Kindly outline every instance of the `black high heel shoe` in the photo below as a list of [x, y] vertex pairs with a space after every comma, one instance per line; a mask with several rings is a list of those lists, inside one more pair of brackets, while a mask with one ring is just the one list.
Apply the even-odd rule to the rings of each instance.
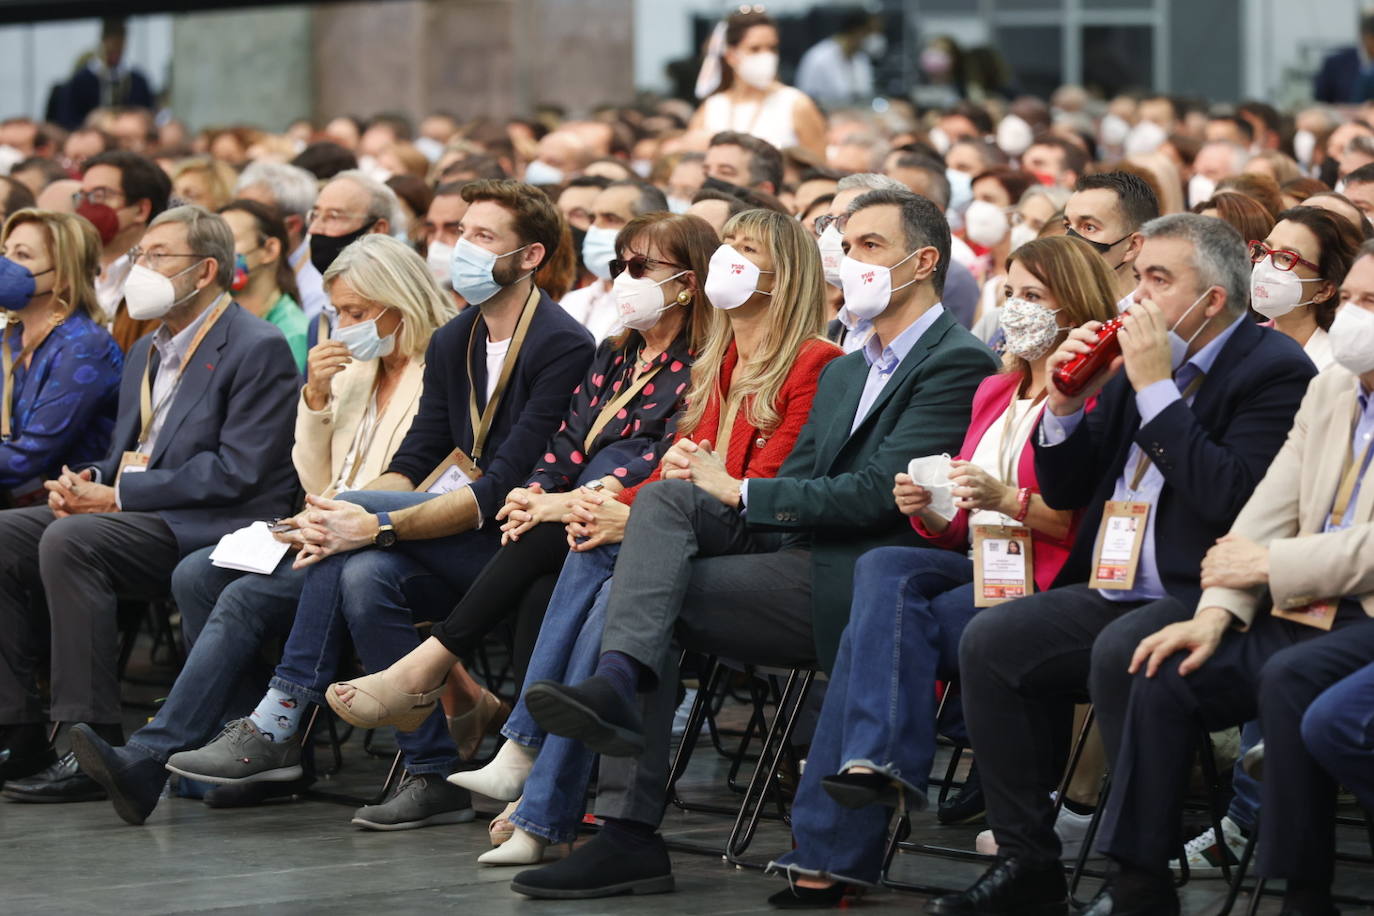
[[822, 787], [835, 802], [849, 809], [859, 809], [873, 805], [896, 807], [901, 803], [905, 794], [899, 784], [887, 775], [875, 772], [859, 773], [846, 772], [825, 777], [821, 780]]
[[767, 902], [770, 906], [780, 909], [809, 909], [832, 908], [839, 906], [849, 892], [848, 885], [837, 882], [825, 888], [812, 888], [800, 887], [790, 883], [787, 888], [769, 897]]

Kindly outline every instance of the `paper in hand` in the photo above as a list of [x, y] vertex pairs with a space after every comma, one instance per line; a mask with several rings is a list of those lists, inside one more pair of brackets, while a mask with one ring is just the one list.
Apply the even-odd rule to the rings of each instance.
[[908, 474], [912, 477], [913, 482], [929, 491], [932, 499], [930, 508], [946, 520], [952, 519], [956, 513], [953, 501], [953, 484], [949, 477], [951, 466], [951, 458], [948, 453], [912, 459], [908, 466]]
[[212, 564], [218, 567], [265, 575], [271, 575], [289, 548], [288, 544], [279, 541], [272, 536], [267, 522], [257, 521], [250, 525], [223, 536], [210, 556]]

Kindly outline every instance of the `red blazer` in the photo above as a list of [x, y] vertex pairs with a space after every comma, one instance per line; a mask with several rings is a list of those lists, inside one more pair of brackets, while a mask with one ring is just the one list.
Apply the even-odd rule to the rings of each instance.
[[[982, 438], [1007, 408], [1012, 394], [1022, 378], [1020, 372], [1002, 372], [986, 378], [976, 391], [972, 407], [971, 422], [958, 457], [963, 460], [971, 460]], [[1047, 590], [1068, 558], [1080, 518], [1075, 514], [1066, 538], [1060, 541], [1032, 528], [1034, 575], [1037, 589]], [[969, 510], [959, 509], [944, 532], [938, 535], [928, 530], [916, 515], [911, 518], [913, 528], [936, 547], [966, 551], [969, 541]], [[1018, 460], [1018, 480], [1021, 487], [1029, 487], [1034, 494], [1039, 492], [1034, 464], [1033, 443], [1028, 439]], [[1032, 438], [1038, 434], [1038, 422], [1031, 433]]]
[[[782, 463], [790, 453], [809, 415], [821, 371], [832, 360], [844, 354], [840, 348], [826, 341], [814, 339], [803, 344], [778, 395], [776, 405], [781, 418], [778, 426], [771, 430], [761, 430], [753, 426], [743, 405], [735, 416], [725, 463], [731, 476], [741, 479], [774, 477]], [[684, 436], [696, 442], [714, 439], [721, 418], [721, 405], [718, 393], [712, 393], [697, 429], [685, 434], [680, 432], [674, 436], [674, 441]], [[733, 341], [724, 358], [720, 380], [722, 389], [728, 390], [739, 357]], [[642, 483], [621, 492], [617, 498], [622, 502], [631, 505], [641, 487], [661, 478], [661, 469], [657, 469]]]

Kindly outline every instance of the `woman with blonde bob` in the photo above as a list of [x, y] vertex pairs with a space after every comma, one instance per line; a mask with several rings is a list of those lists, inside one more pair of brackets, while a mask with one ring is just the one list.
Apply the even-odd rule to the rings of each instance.
[[[722, 244], [710, 259], [704, 289], [712, 305], [724, 313], [693, 364], [686, 407], [678, 418], [676, 439], [689, 439], [724, 456], [727, 471], [736, 478], [772, 477], [792, 449], [809, 413], [822, 368], [843, 352], [823, 339], [825, 284], [815, 241], [796, 219], [772, 211], [752, 210], [737, 215], [725, 224]], [[594, 758], [580, 743], [542, 733], [521, 702], [501, 731], [508, 739], [493, 762], [481, 770], [457, 773], [449, 781], [496, 799], [521, 802], [491, 826], [493, 843], [504, 844], [478, 858], [486, 865], [519, 865], [540, 862], [548, 845], [568, 843], [574, 837], [585, 806], [585, 794]], [[574, 683], [592, 673], [599, 653], [605, 606], [625, 526], [641, 484], [614, 494], [583, 487], [573, 505], [566, 535], [571, 546], [547, 609], [525, 683], [547, 678]], [[431, 669], [419, 686], [432, 687], [442, 673]], [[424, 693], [411, 697], [417, 704], [426, 701]], [[644, 483], [659, 479], [657, 470]]]
[[0, 488], [7, 492], [10, 505], [26, 505], [46, 497], [41, 482], [58, 474], [65, 465], [81, 466], [105, 458], [114, 426], [123, 361], [122, 353], [100, 321], [102, 317], [92, 285], [99, 268], [100, 240], [88, 222], [72, 215], [26, 208], [9, 216], [0, 235], [0, 308], [5, 311], [0, 419]]
[[[1001, 322], [1007, 338], [1003, 372], [985, 379], [974, 396], [971, 421], [959, 457], [950, 462], [954, 515], [948, 519], [933, 508], [932, 494], [904, 473], [896, 475], [894, 494], [897, 507], [933, 547], [883, 547], [864, 554], [856, 566], [852, 607], [792, 812], [794, 849], [771, 867], [788, 875], [790, 886], [771, 899], [774, 906], [837, 906], [854, 887], [878, 883], [890, 810], [905, 796], [913, 808], [923, 807], [936, 738], [935, 680], [957, 680], [959, 636], [982, 602], [975, 602], [974, 562], [968, 558], [974, 530], [982, 525], [1019, 529], [1030, 541], [1020, 558], [1035, 589], [1048, 589], [1067, 558], [1077, 525], [1076, 514], [1051, 509], [1037, 492], [1031, 436], [1045, 404], [1046, 361], [1068, 329], [1116, 316], [1114, 282], [1106, 263], [1087, 243], [1069, 236], [1027, 241], [1008, 257]], [[941, 718], [940, 729], [966, 742], [961, 725]], [[1005, 548], [1007, 534], [996, 534], [988, 549]]]

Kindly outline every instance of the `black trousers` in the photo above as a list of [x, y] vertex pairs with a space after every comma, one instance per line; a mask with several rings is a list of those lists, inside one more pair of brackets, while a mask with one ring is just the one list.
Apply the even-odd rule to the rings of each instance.
[[513, 621], [512, 659], [518, 684], [522, 684], [549, 600], [568, 551], [565, 526], [557, 523], [541, 523], [497, 551], [447, 618], [433, 627], [431, 633], [452, 654], [462, 656], [477, 648], [485, 637], [504, 621]]
[[1204, 666], [1183, 678], [1177, 670], [1186, 652], [1167, 658], [1153, 678], [1126, 673], [1139, 639], [1177, 619], [1149, 605], [1106, 628], [1093, 651], [1093, 689], [1114, 699], [1096, 704], [1104, 738], [1118, 734], [1112, 783], [1097, 847], [1115, 860], [1161, 872], [1179, 848], [1181, 811], [1200, 725], [1212, 731], [1259, 718], [1266, 745], [1257, 866], [1262, 877], [1330, 881], [1333, 873], [1336, 783], [1305, 749], [1300, 726], [1306, 708], [1328, 687], [1374, 660], [1374, 622], [1353, 602], [1343, 602], [1331, 633], [1262, 614], [1248, 631], [1230, 630]]
[[[966, 627], [960, 644], [959, 663], [964, 711], [987, 803], [988, 819], [1002, 854], [1041, 864], [1057, 862], [1060, 851], [1050, 793], [1060, 782], [1071, 742], [1073, 705], [1085, 701], [1093, 642], [1109, 624], [1141, 604], [1110, 601], [1084, 584], [1051, 590], [980, 611]], [[1168, 615], [1187, 616], [1182, 604], [1168, 597], [1152, 604]]]

